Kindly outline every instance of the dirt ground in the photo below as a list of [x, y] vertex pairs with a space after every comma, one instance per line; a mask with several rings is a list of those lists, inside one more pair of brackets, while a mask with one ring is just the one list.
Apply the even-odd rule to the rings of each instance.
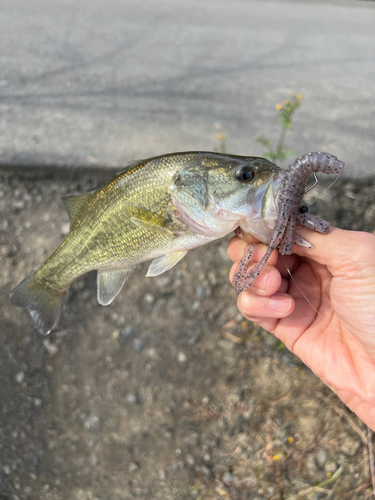
[[[31, 269], [49, 256], [70, 229], [61, 196], [89, 191], [113, 175], [109, 170], [0, 170], [0, 257], [1, 261], [0, 342], [0, 500], [33, 500], [216, 499], [235, 500], [320, 499], [364, 499], [372, 496], [365, 426], [300, 361], [269, 334], [243, 319], [236, 307], [236, 295], [227, 278], [231, 264], [226, 255], [227, 239], [192, 251], [175, 268], [157, 278], [145, 278], [147, 263], [139, 267], [115, 301], [108, 308], [97, 305], [95, 272], [74, 281], [58, 328], [46, 338], [34, 331], [29, 314], [9, 303], [9, 292]], [[340, 179], [330, 190], [322, 194], [311, 210], [341, 228], [375, 231], [375, 180], [360, 181]], [[322, 192], [326, 183], [321, 183], [308, 196]]]

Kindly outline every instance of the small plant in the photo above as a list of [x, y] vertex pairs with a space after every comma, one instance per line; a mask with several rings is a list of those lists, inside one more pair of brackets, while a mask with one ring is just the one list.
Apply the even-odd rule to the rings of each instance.
[[217, 151], [223, 154], [227, 154], [226, 141], [227, 138], [225, 134], [219, 133], [218, 133], [216, 137], [218, 139], [219, 143], [219, 147], [214, 149]]
[[292, 129], [292, 117], [293, 115], [300, 105], [302, 98], [301, 94], [296, 95], [292, 94], [291, 100], [286, 100], [283, 104], [279, 103], [275, 106], [279, 113], [278, 118], [281, 123], [282, 127], [281, 133], [275, 151], [273, 148], [269, 139], [261, 135], [255, 137], [256, 141], [264, 145], [268, 151], [263, 155], [273, 161], [282, 161], [295, 152], [284, 148], [284, 144], [286, 136], [288, 130]]

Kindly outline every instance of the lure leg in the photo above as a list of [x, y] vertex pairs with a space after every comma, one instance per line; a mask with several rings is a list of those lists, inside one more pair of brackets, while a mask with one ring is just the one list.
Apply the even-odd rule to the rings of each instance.
[[252, 277], [251, 272], [247, 273], [246, 269], [249, 262], [251, 258], [255, 246], [254, 244], [248, 247], [244, 255], [241, 260], [237, 266], [233, 279], [233, 285], [236, 291], [240, 292], [248, 288], [252, 283], [247, 283]]
[[330, 226], [330, 223], [318, 217], [305, 213], [299, 213], [297, 216], [297, 220], [304, 226], [315, 231], [325, 234], [328, 230]]
[[314, 248], [314, 245], [310, 243], [310, 242], [299, 235], [300, 234], [295, 233], [295, 244], [299, 246], [311, 249]]
[[294, 215], [290, 217], [289, 218], [286, 225], [286, 230], [284, 234], [284, 238], [281, 245], [280, 244], [279, 252], [283, 255], [289, 255], [293, 253], [295, 240], [295, 231], [296, 219]]
[[268, 260], [268, 259], [275, 248], [274, 246], [269, 246], [266, 253], [257, 265], [250, 270], [252, 271], [246, 272], [247, 266], [252, 254], [255, 245], [253, 245], [247, 249], [243, 257], [237, 267], [235, 274], [233, 278], [233, 285], [236, 291], [240, 292], [244, 291], [250, 287], [261, 272]]

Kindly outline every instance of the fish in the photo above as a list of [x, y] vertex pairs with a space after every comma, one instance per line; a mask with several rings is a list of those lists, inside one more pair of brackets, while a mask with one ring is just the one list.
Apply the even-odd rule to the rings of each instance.
[[99, 304], [106, 306], [114, 300], [138, 264], [152, 259], [146, 276], [151, 277], [159, 275], [175, 266], [189, 250], [223, 237], [237, 229], [253, 234], [258, 240], [268, 243], [272, 240], [279, 212], [278, 197], [286, 172], [267, 159], [251, 156], [242, 156], [209, 152], [183, 152], [158, 156], [130, 163], [120, 172], [102, 186], [92, 192], [68, 197], [63, 200], [70, 219], [70, 232], [52, 255], [43, 263], [33, 269], [30, 273], [10, 294], [10, 300], [13, 305], [25, 308], [30, 314], [36, 328], [42, 334], [49, 334], [58, 324], [70, 284], [78, 277], [92, 270], [97, 270], [97, 297]]

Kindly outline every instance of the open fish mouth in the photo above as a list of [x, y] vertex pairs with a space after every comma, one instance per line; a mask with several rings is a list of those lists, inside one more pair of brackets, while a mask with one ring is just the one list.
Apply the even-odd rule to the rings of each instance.
[[272, 252], [278, 247], [281, 255], [289, 255], [293, 253], [295, 244], [306, 247], [312, 248], [311, 244], [295, 232], [297, 222], [313, 230], [324, 234], [328, 231], [330, 224], [329, 222], [307, 213], [306, 209], [300, 209], [307, 181], [311, 174], [318, 172], [330, 174], [340, 174], [344, 168], [344, 163], [337, 159], [337, 157], [326, 153], [317, 152], [304, 155], [296, 160], [285, 173], [282, 177], [277, 197], [278, 213], [273, 234], [266, 253], [259, 263], [247, 273], [247, 266], [251, 257], [254, 245], [248, 249], [238, 265], [233, 278], [233, 285], [237, 292], [241, 292], [249, 288], [261, 272]]
[[260, 241], [269, 245], [273, 235], [279, 211], [279, 199], [283, 182], [287, 172], [280, 169], [280, 171], [276, 173], [266, 182], [255, 191], [249, 192], [247, 198], [248, 205], [252, 207], [251, 213], [251, 217], [240, 219], [239, 227], [242, 231], [250, 233]]

